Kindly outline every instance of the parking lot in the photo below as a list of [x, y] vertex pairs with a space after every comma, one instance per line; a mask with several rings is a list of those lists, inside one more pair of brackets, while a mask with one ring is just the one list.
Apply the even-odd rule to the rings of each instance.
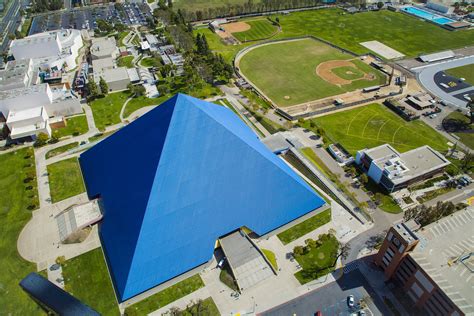
[[355, 269], [337, 281], [329, 284], [317, 290], [308, 293], [293, 300], [262, 313], [262, 315], [270, 316], [307, 315], [314, 315], [318, 310], [324, 315], [338, 315], [342, 316], [349, 315], [359, 310], [356, 306], [354, 308], [350, 308], [347, 303], [347, 296], [352, 295], [356, 303], [362, 299], [366, 299], [368, 307], [363, 310], [368, 315], [384, 315], [389, 314], [383, 303], [374, 292], [372, 288], [358, 269]]
[[50, 14], [41, 15], [34, 18], [30, 30], [29, 35], [53, 30], [70, 28], [79, 29], [95, 29], [97, 26], [97, 20], [102, 19], [110, 23], [121, 23], [128, 26], [146, 24], [146, 18], [152, 16], [148, 5], [144, 4], [121, 4], [118, 3], [92, 7], [78, 8], [72, 10]]

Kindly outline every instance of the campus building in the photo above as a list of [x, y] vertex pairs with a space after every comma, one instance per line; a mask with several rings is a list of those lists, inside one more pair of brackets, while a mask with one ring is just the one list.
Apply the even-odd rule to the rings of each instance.
[[122, 302], [148, 290], [169, 282], [178, 277], [195, 273], [212, 259], [214, 249], [219, 238], [246, 226], [260, 236], [270, 233], [311, 212], [321, 210], [325, 202], [285, 162], [269, 151], [253, 132], [230, 109], [181, 94], [178, 94], [83, 153], [79, 159], [89, 198], [98, 200], [102, 208], [103, 218], [99, 226], [99, 233], [106, 259], [118, 299]]
[[474, 315], [474, 297], [471, 292], [474, 285], [474, 239], [472, 235], [474, 228], [474, 210], [471, 206], [436, 222], [419, 229], [415, 232], [405, 223], [397, 224], [390, 228], [375, 259], [375, 263], [384, 270], [386, 279], [393, 281], [402, 288], [412, 302], [413, 307], [427, 315]]
[[450, 163], [444, 156], [427, 145], [402, 153], [400, 153], [387, 143], [370, 149], [364, 149], [357, 152], [356, 158], [355, 162], [366, 170], [369, 177], [389, 192], [393, 192], [429, 178], [441, 172]]
[[77, 67], [76, 60], [79, 54], [79, 51], [83, 44], [81, 33], [79, 30], [69, 29], [47, 32], [36, 34], [20, 39], [13, 40], [10, 46], [10, 53], [14, 56], [15, 60], [30, 59], [36, 59], [38, 64], [40, 64], [42, 68], [46, 68], [60, 70], [65, 66], [70, 70]]

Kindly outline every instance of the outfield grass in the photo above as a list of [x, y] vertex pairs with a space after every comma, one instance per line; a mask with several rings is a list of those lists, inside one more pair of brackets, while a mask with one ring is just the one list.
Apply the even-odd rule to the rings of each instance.
[[316, 67], [323, 62], [333, 60], [347, 60], [355, 58], [321, 42], [311, 39], [302, 39], [304, 40], [270, 44], [253, 49], [243, 56], [239, 65], [241, 72], [279, 106], [288, 106], [336, 95], [366, 87], [385, 83], [386, 77], [381, 72], [363, 63], [355, 60], [354, 64], [361, 73], [371, 73], [376, 76], [375, 80], [360, 79], [341, 86], [327, 82], [316, 74]]
[[71, 118], [66, 119], [66, 126], [64, 127], [58, 128], [54, 128], [53, 131], [53, 135], [59, 138], [60, 138], [68, 136], [78, 136], [84, 134], [88, 131], [88, 127], [87, 118], [84, 114], [80, 116], [76, 116]]
[[134, 66], [133, 62], [134, 56], [124, 56], [126, 57], [121, 57], [117, 59], [117, 65], [120, 67], [133, 68]]
[[58, 147], [47, 152], [45, 156], [47, 160], [48, 159], [58, 155], [76, 147], [79, 146], [79, 142], [74, 142], [60, 147]]
[[101, 248], [98, 248], [69, 260], [62, 266], [65, 283], [65, 289], [77, 298], [97, 311], [102, 315], [106, 316], [111, 315], [120, 315], [112, 284]]
[[327, 238], [319, 239], [322, 243], [321, 246], [312, 248], [302, 255], [295, 255], [295, 258], [303, 269], [296, 273], [295, 276], [301, 284], [305, 284], [329, 273], [333, 272], [339, 244], [335, 236], [328, 233]]
[[245, 23], [249, 25], [250, 29], [246, 31], [238, 32], [234, 32], [231, 34], [241, 42], [255, 41], [260, 40], [267, 39], [271, 37], [277, 33], [278, 28], [266, 19], [260, 19], [256, 20], [245, 21]]
[[79, 194], [85, 192], [85, 189], [79, 164], [78, 159], [75, 157], [51, 164], [46, 167], [49, 175], [49, 182], [52, 201], [54, 203]]
[[464, 78], [466, 82], [472, 85], [474, 85], [474, 64], [471, 64], [451, 69], [444, 71], [448, 74], [455, 77], [460, 78]]
[[278, 234], [277, 237], [281, 240], [283, 244], [287, 244], [295, 240], [316, 229], [325, 224], [329, 223], [331, 220], [331, 211], [332, 210], [328, 209], [286, 230]]
[[146, 315], [175, 301], [205, 286], [200, 276], [197, 274], [190, 277], [147, 298], [141, 301], [126, 308], [125, 313], [127, 316], [142, 315]]
[[[340, 144], [354, 156], [358, 150], [375, 147], [383, 144], [388, 143], [401, 152], [404, 152], [424, 145], [428, 145], [437, 150], [442, 151], [448, 150], [447, 140], [440, 134], [420, 120], [407, 122], [384, 106], [379, 104], [374, 103], [369, 105], [316, 118], [311, 120], [318, 126], [324, 130], [326, 136], [331, 142]], [[316, 128], [311, 128], [309, 119], [304, 123], [304, 127], [316, 131]]]
[[123, 105], [126, 100], [130, 95], [129, 91], [120, 91], [122, 92], [109, 93], [106, 97], [96, 99], [89, 104], [93, 112], [94, 120], [97, 127], [101, 131], [105, 130], [106, 126], [112, 125], [120, 123], [120, 112]]
[[35, 165], [33, 149], [30, 147], [0, 155], [0, 264], [1, 268], [0, 279], [0, 315], [37, 315], [42, 313], [39, 307], [17, 284], [30, 272], [36, 271], [36, 265], [21, 258], [17, 250], [17, 238], [25, 225], [30, 219], [32, 210], [39, 206], [36, 179], [26, 183], [23, 181], [31, 174], [35, 175]]
[[[280, 23], [282, 30], [275, 38], [284, 38], [311, 35], [321, 38], [341, 47], [352, 51], [358, 54], [363, 54], [371, 51], [359, 44], [366, 41], [377, 40], [404, 54], [408, 57], [414, 57], [421, 54], [435, 52], [445, 49], [459, 48], [471, 45], [474, 41], [474, 30], [452, 32], [433, 24], [405, 14], [393, 12], [386, 10], [353, 14], [345, 14], [341, 9], [326, 9], [298, 12], [294, 12], [288, 15], [279, 15]], [[206, 33], [209, 45], [211, 49], [225, 54], [227, 60], [231, 60], [235, 53], [246, 45], [238, 45], [224, 46], [217, 36], [210, 31]], [[196, 32], [204, 32], [200, 30]]]

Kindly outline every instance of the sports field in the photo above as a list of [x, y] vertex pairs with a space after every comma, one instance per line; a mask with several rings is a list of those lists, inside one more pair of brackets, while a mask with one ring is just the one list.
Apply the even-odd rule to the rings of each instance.
[[446, 73], [452, 76], [459, 78], [464, 78], [466, 82], [472, 85], [474, 85], [474, 64], [470, 64], [470, 65], [463, 66], [447, 70]]
[[[358, 43], [376, 40], [388, 46], [409, 57], [414, 57], [424, 53], [430, 53], [448, 49], [460, 48], [474, 44], [474, 30], [467, 30], [452, 32], [430, 23], [405, 14], [393, 12], [386, 10], [353, 14], [345, 14], [341, 9], [326, 9], [298, 12], [294, 12], [288, 15], [278, 15], [282, 31], [273, 38], [285, 38], [299, 36], [312, 35], [326, 40], [341, 47], [359, 54], [366, 53], [370, 51]], [[239, 46], [226, 46], [218, 40], [218, 36], [210, 34], [216, 41], [209, 42], [211, 49], [227, 54], [229, 50], [238, 51]]]
[[442, 151], [447, 150], [447, 139], [420, 120], [409, 122], [405, 121], [386, 107], [380, 104], [371, 104], [350, 110], [332, 114], [313, 119], [317, 126], [323, 129], [331, 142], [338, 142], [353, 155], [359, 150], [374, 147], [386, 143], [388, 143], [401, 152], [404, 152], [424, 145], [428, 145], [437, 150]]
[[248, 29], [243, 31], [237, 32], [232, 32], [232, 35], [241, 42], [245, 42], [252, 41], [267, 39], [271, 37], [277, 33], [278, 28], [269, 21], [265, 19], [258, 19], [260, 20], [255, 20], [240, 22], [247, 25]]
[[[366, 87], [385, 83], [386, 77], [380, 72], [374, 69], [353, 56], [342, 52], [321, 42], [311, 39], [303, 39], [303, 40], [275, 43], [258, 47], [250, 51], [242, 57], [239, 65], [241, 72], [279, 106], [286, 106], [298, 104], [348, 92]], [[338, 76], [335, 72], [340, 73], [343, 77]]]
[[[176, 10], [179, 9], [184, 9], [187, 11], [205, 10], [211, 8], [225, 7], [228, 5], [243, 5], [249, 2], [246, 0], [175, 0], [173, 2], [173, 6]], [[260, 2], [259, 0], [255, 0], [252, 2], [256, 3]]]

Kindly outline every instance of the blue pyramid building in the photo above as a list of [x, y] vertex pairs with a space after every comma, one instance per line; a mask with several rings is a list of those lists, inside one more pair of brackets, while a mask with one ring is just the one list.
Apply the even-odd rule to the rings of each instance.
[[85, 152], [79, 158], [89, 198], [100, 198], [104, 216], [99, 232], [103, 247], [118, 299], [124, 301], [209, 261], [212, 257], [216, 239], [245, 225], [261, 236], [322, 206], [325, 202], [280, 159], [266, 148], [252, 131], [229, 109], [184, 95], [178, 94]]

